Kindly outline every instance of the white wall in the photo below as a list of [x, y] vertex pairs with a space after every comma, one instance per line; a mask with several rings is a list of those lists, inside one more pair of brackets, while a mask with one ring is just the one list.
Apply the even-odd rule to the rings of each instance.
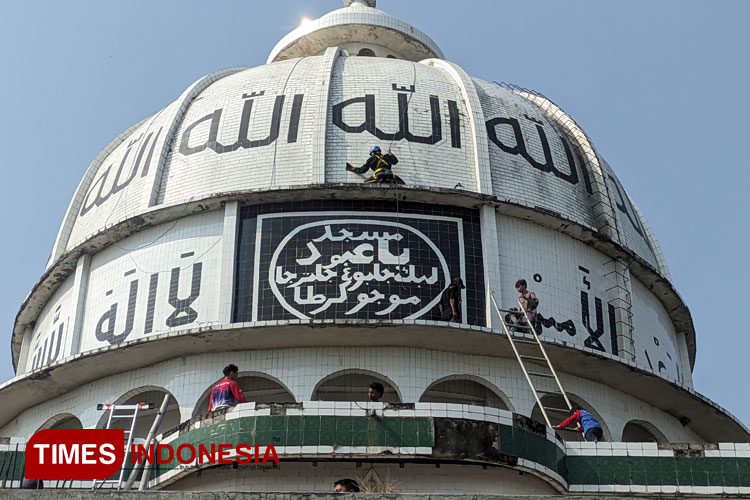
[[[396, 171], [409, 185], [478, 191], [474, 130], [488, 143], [488, 152], [481, 151], [479, 161], [490, 163], [493, 193], [503, 200], [533, 208], [539, 207], [595, 229], [592, 207], [594, 200], [586, 188], [584, 172], [572, 144], [540, 108], [519, 95], [477, 78], [473, 82], [481, 105], [470, 113], [455, 79], [439, 67], [397, 59], [339, 56], [331, 68], [333, 56], [323, 55], [290, 60], [215, 76], [213, 84], [203, 79], [186, 90], [181, 97], [144, 122], [106, 157], [88, 183], [76, 195], [76, 216], [65, 223], [72, 226], [67, 246], [69, 250], [105, 227], [153, 208], [238, 190], [262, 190], [324, 182], [361, 183], [365, 177], [345, 171], [346, 162], [361, 166], [371, 146], [392, 147], [399, 160]], [[656, 267], [656, 258], [644, 226], [610, 167], [600, 158], [617, 221], [620, 242]], [[408, 136], [389, 140], [384, 135], [398, 132], [400, 119], [408, 118], [408, 133], [426, 138], [433, 134], [432, 96], [439, 108], [440, 139], [432, 145]], [[335, 118], [337, 108], [349, 99], [362, 99], [373, 96], [374, 120], [367, 121], [364, 101], [343, 107], [341, 124]], [[269, 137], [275, 104], [282, 95], [284, 99], [278, 118], [278, 136], [269, 142], [250, 144]], [[522, 148], [510, 123], [487, 123], [497, 118], [515, 120], [521, 134]], [[243, 129], [243, 111], [249, 102], [253, 104]], [[406, 100], [406, 112], [399, 111], [399, 95]], [[564, 144], [568, 144], [573, 161], [571, 166]], [[363, 130], [343, 130], [348, 125]], [[549, 159], [542, 144], [549, 145]], [[543, 142], [540, 127], [547, 139]]]
[[157, 176], [161, 152], [167, 138], [169, 128], [179, 109], [179, 100], [170, 104], [147, 120], [105, 158], [99, 166], [90, 184], [81, 186], [76, 194], [77, 205], [70, 207], [76, 210], [74, 221], [66, 248], [73, 248], [104, 227], [141, 213], [149, 207], [151, 188]]
[[[71, 413], [80, 419], [84, 427], [95, 426], [102, 414], [95, 409], [97, 403], [113, 402], [128, 391], [145, 386], [161, 387], [173, 394], [179, 404], [182, 421], [191, 418], [194, 407], [205, 390], [221, 378], [221, 370], [230, 362], [238, 365], [241, 371], [250, 370], [263, 373], [279, 379], [292, 393], [297, 401], [309, 401], [316, 385], [327, 376], [345, 369], [359, 369], [378, 373], [390, 379], [401, 393], [403, 402], [417, 402], [425, 390], [435, 381], [450, 375], [469, 375], [483, 379], [496, 387], [508, 397], [516, 413], [530, 415], [535, 402], [515, 359], [458, 354], [424, 349], [391, 347], [375, 348], [353, 348], [319, 347], [217, 353], [173, 359], [153, 366], [111, 376], [83, 386], [38, 405], [22, 413], [10, 424], [0, 430], [0, 436], [27, 437], [49, 418], [60, 413]], [[601, 384], [565, 374], [563, 367], [558, 367], [565, 388], [570, 393], [581, 397], [601, 415], [615, 439], [619, 439], [625, 424], [632, 419], [646, 420], [662, 431], [670, 442], [702, 442], [701, 438], [682, 426], [675, 418], [642, 401]], [[539, 389], [552, 389], [542, 384]]]
[[[89, 274], [81, 346], [81, 352], [174, 329], [187, 328], [218, 321], [223, 221], [223, 211], [217, 211], [182, 219], [142, 231], [107, 248], [93, 257]], [[200, 269], [199, 295], [191, 301], [194, 280], [197, 276]], [[131, 290], [135, 290], [135, 296], [131, 296]]]
[[54, 362], [59, 361], [70, 355], [74, 321], [76, 312], [76, 305], [73, 300], [74, 294], [73, 286], [74, 282], [74, 275], [70, 275], [58, 288], [42, 310], [34, 327], [31, 339], [24, 341], [30, 341], [27, 360], [25, 366], [25, 371], [32, 371]]
[[[321, 72], [320, 57], [310, 57], [299, 60], [292, 60], [246, 70], [224, 78], [211, 85], [191, 104], [174, 137], [174, 145], [168, 158], [157, 202], [168, 204], [185, 201], [192, 197], [198, 199], [214, 193], [307, 184], [311, 182], [310, 162], [312, 147], [312, 134], [316, 118], [316, 87], [310, 83]], [[243, 113], [246, 103], [253, 100], [244, 139], [251, 141], [262, 140], [268, 137], [271, 130], [273, 110], [278, 96], [284, 96], [277, 139], [264, 145], [241, 145], [232, 151], [219, 152], [220, 147], [208, 145], [212, 124], [210, 119], [197, 124], [202, 119], [220, 110], [221, 114], [216, 124], [218, 128], [217, 142], [228, 147], [239, 141]], [[299, 125], [294, 142], [290, 142], [290, 127], [295, 94], [303, 95], [299, 117]], [[194, 150], [207, 145], [201, 152]]]
[[666, 310], [659, 300], [642, 284], [636, 279], [632, 279], [634, 336], [636, 340], [636, 362], [648, 367], [661, 376], [669, 379], [681, 381], [685, 380], [683, 369], [684, 364], [681, 358], [681, 353], [677, 346], [677, 334]]
[[[502, 306], [508, 308], [515, 306], [518, 295], [514, 287], [516, 279], [525, 279], [540, 301], [538, 312], [546, 318], [553, 317], [558, 324], [571, 320], [575, 326], [575, 336], [550, 326], [543, 329], [543, 336], [556, 338], [580, 347], [590, 347], [613, 354], [607, 290], [612, 284], [607, 275], [612, 268], [604, 264], [612, 259], [585, 244], [553, 230], [520, 219], [497, 215], [497, 221], [500, 256], [500, 275]], [[637, 363], [657, 374], [669, 379], [682, 381], [684, 377], [678, 376], [677, 365], [680, 359], [675, 330], [667, 312], [657, 297], [636, 279], [631, 278], [633, 323]], [[603, 334], [598, 338], [600, 345], [590, 340], [588, 346], [589, 332], [583, 321], [582, 292], [588, 296], [589, 327], [597, 332], [596, 298], [601, 301], [603, 326]]]
[[[345, 163], [349, 162], [358, 167], [367, 160], [369, 149], [378, 144], [385, 153], [390, 145], [399, 162], [393, 169], [408, 185], [426, 185], [451, 189], [460, 183], [463, 189], [473, 191], [477, 189], [473, 157], [473, 143], [468, 112], [457, 84], [444, 72], [422, 64], [390, 59], [361, 57], [341, 57], [336, 62], [330, 88], [327, 131], [326, 182], [360, 183], [373, 172], [361, 176], [345, 171]], [[433, 132], [430, 96], [437, 96], [441, 125], [441, 140], [431, 145], [405, 139], [395, 140], [380, 139], [368, 131], [348, 133], [333, 123], [334, 106], [354, 98], [365, 98], [366, 94], [374, 96], [375, 126], [387, 135], [399, 131], [399, 119], [406, 116], [410, 133], [419, 136], [430, 136]], [[362, 125], [366, 119], [364, 103], [355, 103], [342, 108], [344, 124], [354, 127]], [[460, 129], [460, 147], [454, 147], [451, 132], [449, 100], [454, 102], [460, 118], [452, 123]], [[398, 94], [403, 94], [408, 105], [406, 113], [399, 113]], [[394, 83], [397, 89], [415, 87], [415, 92], [393, 90]]]
[[[377, 464], [372, 468], [384, 482], [389, 477], [394, 483], [393, 493], [456, 494], [474, 494], [545, 495], [556, 494], [555, 490], [545, 482], [529, 474], [521, 475], [516, 471], [500, 467], [492, 467], [485, 470], [478, 466], [442, 465], [438, 469], [434, 465], [405, 464], [403, 468], [393, 464]], [[354, 463], [339, 462], [335, 463], [319, 462], [316, 467], [309, 463], [284, 462], [282, 458], [278, 469], [254, 470], [237, 470], [213, 468], [209, 471], [203, 471], [199, 477], [195, 474], [168, 486], [167, 490], [200, 491], [310, 492], [331, 492], [336, 480], [344, 478], [363, 478], [371, 468], [367, 463], [358, 469]]]

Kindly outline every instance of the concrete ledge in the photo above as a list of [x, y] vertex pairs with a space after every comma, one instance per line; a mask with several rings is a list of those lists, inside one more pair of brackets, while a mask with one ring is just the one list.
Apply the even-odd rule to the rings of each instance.
[[[158, 205], [140, 215], [112, 222], [103, 229], [89, 236], [83, 243], [69, 250], [49, 266], [23, 302], [15, 319], [11, 341], [11, 352], [14, 368], [18, 366], [23, 336], [26, 327], [33, 324], [49, 299], [70, 274], [74, 272], [78, 258], [85, 254], [93, 255], [113, 244], [144, 229], [210, 210], [219, 210], [228, 202], [235, 201], [248, 204], [260, 204], [299, 200], [327, 199], [372, 200], [393, 200], [394, 192], [388, 185], [338, 184], [315, 184], [283, 187], [271, 191], [257, 190], [218, 193], [202, 199], [170, 205]], [[661, 300], [678, 329], [686, 334], [691, 367], [695, 361], [695, 332], [689, 310], [671, 283], [641, 257], [591, 228], [565, 218], [561, 214], [521, 205], [512, 201], [468, 191], [425, 187], [406, 186], [398, 188], [400, 199], [405, 202], [432, 203], [469, 208], [476, 208], [483, 205], [491, 206], [500, 214], [533, 222], [579, 240], [613, 258], [632, 259], [631, 272]]]
[[[477, 495], [393, 494], [367, 493], [348, 494], [318, 493], [297, 493], [229, 492], [151, 491], [107, 492], [79, 490], [0, 490], [0, 499], [17, 500], [28, 500], [32, 499], [47, 500], [98, 500], [104, 498], [123, 500], [145, 499], [152, 500], [291, 500], [303, 497], [307, 500], [340, 500], [344, 499], [363, 500], [455, 500], [460, 499], [483, 500], [559, 500], [561, 496], [545, 495], [532, 496], [526, 495]], [[563, 498], [574, 500], [619, 500], [634, 498], [641, 500], [655, 499], [664, 497], [635, 495], [628, 494], [616, 496], [599, 496], [567, 495]], [[713, 497], [690, 497], [694, 500]]]
[[[185, 329], [162, 333], [79, 354], [0, 384], [0, 397], [5, 403], [0, 408], [0, 427], [30, 407], [106, 376], [149, 366], [172, 358], [218, 352], [295, 347], [330, 346], [363, 347], [375, 345], [423, 348], [426, 344], [435, 350], [514, 359], [508, 340], [502, 331], [433, 321], [365, 320], [307, 321], [293, 320], [251, 323], [216, 324], [194, 329]], [[639, 399], [678, 418], [690, 418], [690, 428], [708, 442], [746, 442], [750, 434], [745, 426], [727, 411], [686, 386], [682, 386], [617, 357], [543, 336], [547, 352], [555, 366], [564, 367], [560, 372], [602, 383]], [[373, 336], [371, 328], [378, 328], [378, 334]]]
[[[189, 461], [179, 462], [175, 455], [169, 462], [153, 465], [149, 489], [180, 488], [179, 481], [194, 475], [211, 474], [213, 469], [231, 466], [218, 464], [215, 450], [197, 460], [195, 449], [219, 443], [230, 445], [223, 458], [231, 461], [238, 458], [237, 447], [243, 443], [253, 456], [265, 460], [271, 443], [280, 462], [288, 464], [328, 462], [415, 465], [457, 465], [497, 469], [510, 469], [534, 476], [562, 494], [577, 493], [668, 494], [681, 493], [693, 495], [750, 495], [750, 443], [687, 444], [563, 442], [545, 426], [523, 416], [492, 408], [440, 403], [368, 403], [310, 402], [306, 403], [266, 404], [247, 403], [228, 410], [200, 415], [161, 435], [157, 440], [177, 453], [192, 450]], [[11, 474], [0, 478], [0, 484], [17, 489], [23, 476], [23, 446], [0, 444], [0, 465], [12, 463]], [[74, 481], [66, 486], [83, 490], [90, 488], [90, 481]], [[271, 487], [283, 488], [286, 483], [282, 480]], [[351, 415], [355, 406], [361, 414]], [[417, 410], [427, 415], [416, 416]]]

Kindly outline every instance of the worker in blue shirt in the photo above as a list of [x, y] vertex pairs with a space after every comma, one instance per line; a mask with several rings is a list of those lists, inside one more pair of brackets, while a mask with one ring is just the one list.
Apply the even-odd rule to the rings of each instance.
[[589, 413], [579, 407], [574, 407], [571, 412], [570, 416], [558, 425], [553, 427], [556, 429], [563, 429], [573, 424], [577, 424], [577, 428], [582, 429], [585, 440], [590, 441], [597, 442], [603, 439], [603, 429], [600, 423]]

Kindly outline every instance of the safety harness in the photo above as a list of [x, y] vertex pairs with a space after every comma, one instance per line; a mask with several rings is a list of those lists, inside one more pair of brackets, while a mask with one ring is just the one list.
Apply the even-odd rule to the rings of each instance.
[[[378, 158], [378, 162], [375, 168], [374, 175], [372, 176], [376, 176], [381, 172], [385, 170], [391, 170], [391, 165], [384, 159], [383, 155], [379, 155], [375, 154], [376, 158]], [[385, 165], [383, 166], [381, 168], [381, 165]]]

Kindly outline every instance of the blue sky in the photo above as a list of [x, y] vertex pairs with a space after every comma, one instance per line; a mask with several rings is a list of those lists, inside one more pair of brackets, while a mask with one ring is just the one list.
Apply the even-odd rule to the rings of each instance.
[[[649, 220], [666, 255], [677, 288], [690, 307], [698, 334], [698, 355], [694, 375], [696, 388], [750, 425], [749, 375], [746, 312], [750, 274], [747, 260], [750, 165], [746, 149], [750, 111], [750, 66], [748, 62], [750, 1], [517, 1], [379, 0], [378, 7], [422, 29], [436, 41], [447, 57], [476, 77], [513, 83], [540, 91], [558, 103], [582, 125]], [[317, 17], [342, 5], [338, 0], [266, 2], [103, 2], [99, 1], [41, 2], [5, 2], [0, 20], [0, 87], [3, 101], [0, 125], [5, 231], [0, 257], [5, 266], [0, 298], [0, 381], [13, 376], [8, 347], [13, 321], [19, 305], [41, 274], [66, 208], [88, 164], [115, 135], [174, 100], [189, 84], [206, 74], [225, 67], [262, 65], [274, 44], [305, 16]]]

